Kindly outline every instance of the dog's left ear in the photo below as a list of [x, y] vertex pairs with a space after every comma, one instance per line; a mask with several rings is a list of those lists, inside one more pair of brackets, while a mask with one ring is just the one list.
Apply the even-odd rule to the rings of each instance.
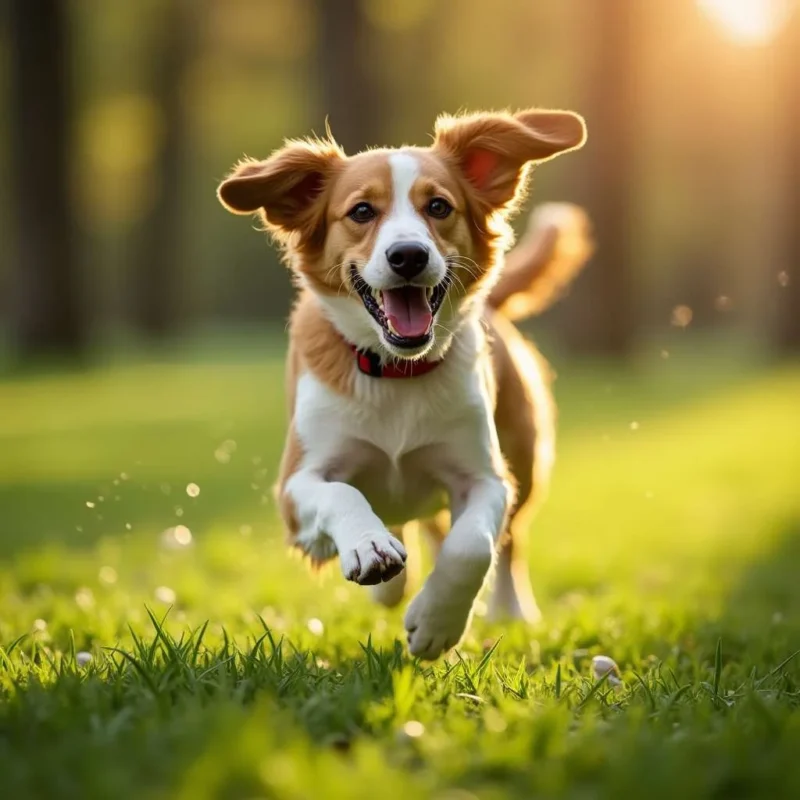
[[587, 138], [584, 118], [572, 112], [563, 111], [529, 110], [514, 115], [501, 113], [484, 113], [460, 117], [442, 116], [436, 122], [434, 149], [447, 159], [454, 160], [484, 203], [494, 210], [500, 210], [511, 206], [524, 183], [528, 165], [535, 162], [541, 162], [582, 146]]

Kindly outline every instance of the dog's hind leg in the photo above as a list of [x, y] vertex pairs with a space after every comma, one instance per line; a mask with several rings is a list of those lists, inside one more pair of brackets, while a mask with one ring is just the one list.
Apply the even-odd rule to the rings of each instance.
[[531, 515], [522, 513], [514, 516], [510, 522], [510, 533], [499, 549], [495, 569], [495, 575], [488, 608], [489, 618], [493, 620], [509, 619], [535, 623], [542, 618], [531, 585], [529, 570], [524, 544]]
[[374, 600], [387, 607], [394, 607], [401, 603], [407, 593], [408, 589], [416, 586], [419, 582], [420, 564], [419, 525], [415, 520], [403, 526], [389, 527], [391, 534], [403, 542], [408, 556], [405, 569], [388, 581], [371, 586], [371, 592]]
[[531, 588], [526, 545], [535, 512], [547, 494], [555, 447], [555, 408], [550, 390], [550, 374], [548, 365], [505, 318], [493, 318], [493, 324], [502, 335], [495, 339], [493, 354], [499, 379], [495, 418], [502, 451], [517, 487], [517, 504], [511, 511], [505, 536], [501, 540], [496, 560], [493, 591], [489, 603], [489, 617], [519, 619], [531, 622], [539, 621], [541, 615]]

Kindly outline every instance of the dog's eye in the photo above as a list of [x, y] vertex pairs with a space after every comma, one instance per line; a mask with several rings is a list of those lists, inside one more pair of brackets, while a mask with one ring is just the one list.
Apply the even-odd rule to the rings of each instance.
[[451, 213], [453, 209], [449, 202], [443, 198], [439, 197], [433, 197], [428, 204], [427, 211], [429, 215], [435, 218], [444, 219]]
[[375, 210], [368, 202], [361, 202], [357, 204], [348, 212], [347, 216], [354, 221], [361, 224], [366, 223], [374, 219], [377, 215]]

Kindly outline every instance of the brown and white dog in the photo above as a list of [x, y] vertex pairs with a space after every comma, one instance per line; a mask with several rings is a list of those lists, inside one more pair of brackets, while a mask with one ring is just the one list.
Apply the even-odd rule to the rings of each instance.
[[[489, 575], [496, 574], [491, 611], [529, 620], [537, 618], [523, 547], [533, 505], [545, 489], [553, 461], [554, 417], [546, 365], [510, 322], [546, 307], [585, 262], [591, 248], [582, 211], [571, 205], [547, 204], [534, 212], [528, 234], [503, 266], [503, 254], [512, 241], [508, 219], [523, 197], [531, 165], [583, 146], [584, 120], [571, 112], [531, 110], [520, 113], [487, 113], [438, 119], [431, 147], [369, 150], [348, 158], [332, 139], [291, 141], [265, 161], [243, 160], [219, 186], [219, 200], [234, 214], [258, 213], [285, 252], [300, 293], [291, 316], [287, 384], [291, 420], [275, 492], [291, 543], [318, 565], [337, 556], [346, 579], [373, 586], [378, 600], [392, 606], [404, 598], [409, 525], [418, 521], [434, 540], [435, 566], [404, 616], [410, 653], [432, 660], [458, 643], [469, 625], [474, 603]], [[446, 536], [440, 519], [449, 509], [451, 526]]]

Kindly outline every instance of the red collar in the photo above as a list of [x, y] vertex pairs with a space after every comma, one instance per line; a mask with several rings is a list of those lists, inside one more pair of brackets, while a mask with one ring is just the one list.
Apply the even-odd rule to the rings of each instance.
[[350, 348], [355, 355], [358, 368], [363, 374], [377, 378], [413, 378], [427, 373], [433, 370], [441, 364], [443, 360], [429, 361], [425, 360], [413, 361], [392, 361], [382, 365], [379, 355], [369, 350], [361, 350], [351, 344]]

